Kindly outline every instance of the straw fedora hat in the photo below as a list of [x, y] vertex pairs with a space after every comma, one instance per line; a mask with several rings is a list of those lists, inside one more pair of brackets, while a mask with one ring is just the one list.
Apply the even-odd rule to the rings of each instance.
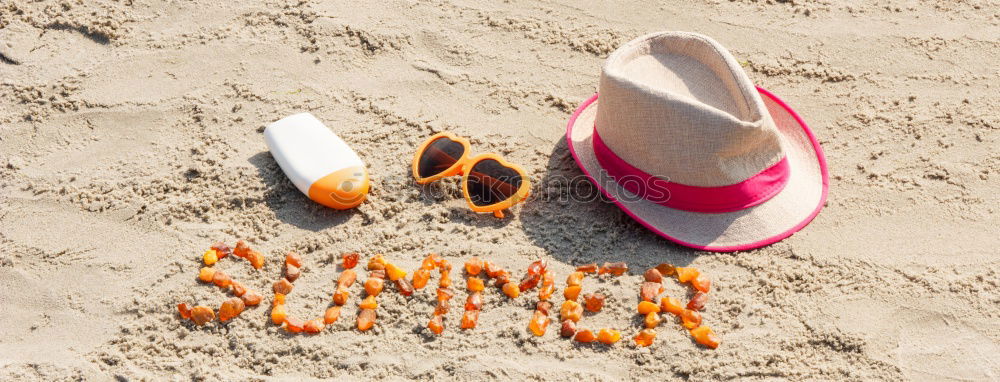
[[702, 34], [680, 32], [662, 32], [642, 36], [621, 46], [608, 57], [602, 68], [598, 93], [583, 103], [572, 116], [567, 127], [567, 144], [578, 165], [603, 193], [635, 220], [663, 237], [689, 247], [713, 251], [737, 251], [760, 247], [782, 240], [807, 225], [819, 212], [827, 197], [828, 179], [824, 156], [818, 142], [805, 123], [787, 104], [767, 91], [754, 86], [733, 56], [721, 44]]

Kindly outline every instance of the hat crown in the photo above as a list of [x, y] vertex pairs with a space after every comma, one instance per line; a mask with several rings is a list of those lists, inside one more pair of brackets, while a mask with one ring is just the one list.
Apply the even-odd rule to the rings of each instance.
[[643, 36], [624, 45], [610, 55], [603, 66], [599, 88], [600, 101], [597, 106], [596, 132], [607, 147], [623, 160], [642, 171], [675, 183], [701, 187], [720, 187], [742, 182], [778, 163], [784, 156], [778, 131], [758, 92], [733, 56], [717, 42], [704, 35], [682, 32], [666, 32]]

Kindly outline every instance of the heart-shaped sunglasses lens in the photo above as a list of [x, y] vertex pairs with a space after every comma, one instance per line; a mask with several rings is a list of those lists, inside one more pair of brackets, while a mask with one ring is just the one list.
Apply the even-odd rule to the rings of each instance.
[[522, 183], [522, 176], [518, 171], [506, 166], [494, 159], [484, 159], [475, 163], [469, 172], [466, 186], [471, 202], [477, 206], [487, 206], [502, 202], [514, 196]]
[[418, 174], [420, 178], [425, 178], [440, 174], [455, 165], [465, 152], [465, 147], [460, 143], [445, 137], [438, 137], [425, 147], [424, 151], [421, 154], [418, 163]]

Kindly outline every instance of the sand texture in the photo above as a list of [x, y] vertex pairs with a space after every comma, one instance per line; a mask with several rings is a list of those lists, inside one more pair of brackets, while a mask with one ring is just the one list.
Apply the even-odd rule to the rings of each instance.
[[[1000, 5], [994, 0], [777, 0], [622, 2], [555, 0], [529, 1], [188, 0], [5, 0], [0, 3], [0, 380], [276, 380], [341, 379], [572, 380], [886, 380], [983, 381], [1000, 379], [1000, 55]], [[749, 253], [715, 254], [684, 249], [650, 233], [610, 203], [572, 197], [597, 193], [581, 176], [564, 142], [565, 124], [575, 107], [594, 93], [603, 57], [634, 36], [661, 30], [695, 31], [712, 36], [730, 49], [755, 83], [786, 99], [810, 124], [826, 151], [831, 181], [828, 205], [812, 224], [786, 241]], [[556, 271], [557, 304], [569, 269], [584, 262], [626, 261], [633, 270], [627, 277], [585, 280], [583, 292], [602, 291], [610, 296], [604, 312], [583, 318], [586, 327], [620, 327], [626, 338], [614, 347], [581, 345], [560, 338], [555, 323], [543, 338], [525, 332], [536, 292], [511, 301], [489, 288], [478, 329], [458, 331], [459, 307], [449, 312], [446, 332], [437, 338], [424, 329], [434, 307], [430, 289], [406, 299], [389, 287], [380, 298], [378, 326], [366, 334], [352, 329], [362, 288], [358, 282], [340, 320], [318, 336], [290, 335], [267, 322], [271, 283], [280, 278], [282, 252], [301, 252], [306, 264], [287, 305], [296, 317], [319, 317], [330, 301], [341, 252], [379, 253], [412, 271], [427, 252], [438, 252], [457, 265], [474, 254], [493, 260], [520, 277], [531, 260], [544, 257]], [[370, 200], [355, 210], [340, 213], [314, 204], [294, 188], [267, 151], [261, 132], [267, 123], [299, 111], [310, 111], [357, 149], [373, 176]], [[427, 136], [446, 129], [469, 137], [476, 152], [497, 152], [526, 169], [535, 183], [534, 198], [500, 220], [468, 211], [455, 179], [417, 188], [408, 172], [412, 151]], [[698, 266], [716, 282], [704, 319], [724, 340], [718, 350], [701, 349], [675, 322], [665, 322], [651, 348], [638, 348], [630, 340], [642, 325], [634, 312], [642, 270], [662, 262]], [[195, 281], [201, 254], [213, 241], [242, 239], [269, 256], [262, 271], [227, 258], [217, 266], [267, 297], [231, 323], [197, 327], [178, 318], [174, 306], [183, 300], [217, 307], [227, 295]], [[686, 288], [668, 282], [668, 294], [686, 300]]]

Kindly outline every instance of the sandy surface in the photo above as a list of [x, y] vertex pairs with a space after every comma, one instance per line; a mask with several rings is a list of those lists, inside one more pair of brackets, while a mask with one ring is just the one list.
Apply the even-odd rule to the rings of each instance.
[[[0, 11], [0, 379], [142, 379], [297, 380], [305, 378], [605, 379], [994, 380], [1000, 378], [1000, 75], [1000, 5], [991, 0], [871, 1], [668, 1], [656, 8], [630, 2], [532, 1], [157, 1], [143, 0], [42, 1], [6, 0]], [[666, 29], [705, 32], [730, 48], [755, 82], [789, 101], [811, 125], [825, 148], [831, 175], [830, 202], [812, 225], [784, 242], [748, 253], [710, 254], [682, 248], [654, 236], [606, 202], [570, 200], [569, 195], [596, 193], [588, 183], [563, 181], [580, 175], [562, 138], [571, 111], [594, 92], [602, 59], [621, 43], [644, 33]], [[557, 271], [557, 287], [574, 264], [621, 259], [637, 271], [664, 261], [698, 266], [716, 281], [704, 319], [725, 341], [717, 351], [700, 348], [674, 322], [662, 325], [654, 347], [637, 349], [628, 339], [613, 347], [583, 346], [561, 339], [554, 329], [539, 339], [525, 332], [531, 298], [509, 301], [490, 288], [479, 328], [460, 333], [455, 309], [444, 336], [432, 337], [424, 328], [433, 307], [429, 290], [409, 299], [386, 292], [377, 329], [363, 334], [351, 329], [357, 309], [350, 302], [340, 321], [319, 336], [290, 336], [266, 322], [267, 307], [252, 308], [228, 325], [193, 326], [178, 320], [173, 305], [182, 300], [217, 306], [226, 296], [194, 281], [200, 254], [212, 241], [244, 238], [270, 257], [262, 272], [228, 259], [218, 266], [263, 293], [280, 274], [279, 254], [292, 249], [304, 254], [306, 266], [288, 307], [302, 317], [321, 315], [333, 290], [334, 260], [342, 251], [385, 252], [389, 259], [412, 270], [427, 251], [438, 251], [457, 264], [476, 253], [520, 274], [531, 260], [545, 257]], [[373, 173], [371, 199], [355, 211], [335, 212], [311, 203], [287, 181], [263, 145], [263, 125], [297, 111], [311, 111], [356, 148]], [[524, 166], [538, 185], [535, 198], [502, 221], [468, 212], [453, 181], [422, 189], [413, 185], [407, 169], [414, 145], [442, 129], [469, 136], [477, 151], [495, 151]], [[641, 325], [632, 312], [641, 275], [585, 283], [584, 291], [602, 290], [612, 296], [605, 311], [583, 319], [589, 327], [619, 327], [630, 338]], [[685, 289], [669, 283], [668, 293], [683, 298]]]

